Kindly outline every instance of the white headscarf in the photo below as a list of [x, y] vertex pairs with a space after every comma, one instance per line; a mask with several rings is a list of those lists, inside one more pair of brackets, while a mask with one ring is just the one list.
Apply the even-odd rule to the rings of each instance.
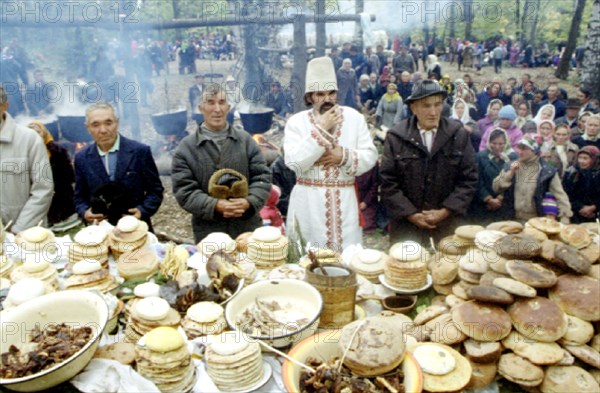
[[[450, 118], [458, 120], [464, 125], [469, 124], [467, 123], [473, 122], [469, 114], [469, 105], [461, 98], [457, 98], [454, 102], [452, 109]], [[455, 108], [458, 103], [462, 103], [464, 106], [464, 110], [463, 114], [461, 118], [458, 118], [458, 117], [456, 113]]]
[[548, 119], [554, 121], [555, 113], [555, 107], [551, 104], [546, 104], [539, 109], [536, 115], [533, 120], [538, 128], [542, 120], [541, 115], [542, 117], [542, 113], [545, 109], [549, 109], [552, 111], [552, 115], [550, 119]]

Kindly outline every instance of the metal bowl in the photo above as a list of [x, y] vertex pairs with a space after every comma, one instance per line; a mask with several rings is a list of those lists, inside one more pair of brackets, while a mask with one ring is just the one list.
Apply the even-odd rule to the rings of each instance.
[[22, 304], [15, 308], [0, 313], [0, 334], [2, 338], [2, 352], [7, 351], [12, 344], [19, 348], [28, 340], [28, 336], [37, 324], [43, 329], [47, 324], [58, 324], [65, 323], [73, 327], [92, 327], [92, 338], [76, 353], [61, 363], [57, 364], [50, 368], [29, 376], [8, 379], [0, 378], [0, 386], [16, 391], [29, 392], [44, 390], [60, 384], [70, 379], [80, 372], [89, 362], [93, 356], [97, 348], [108, 319], [108, 307], [105, 301], [100, 296], [86, 290], [71, 290], [51, 293]]
[[231, 298], [225, 308], [225, 318], [231, 329], [244, 332], [243, 326], [237, 326], [237, 319], [247, 309], [254, 304], [255, 299], [270, 301], [275, 300], [282, 304], [290, 303], [294, 305], [296, 310], [301, 310], [307, 315], [309, 322], [298, 329], [294, 328], [284, 334], [254, 335], [245, 333], [249, 338], [261, 340], [272, 346], [281, 348], [297, 342], [315, 333], [317, 329], [323, 305], [323, 299], [318, 290], [306, 282], [293, 279], [284, 279], [280, 280], [265, 280], [254, 283], [241, 290], [236, 296]]
[[[342, 350], [338, 344], [341, 333], [341, 329], [323, 331], [313, 336], [309, 337], [298, 343], [289, 351], [288, 355], [295, 360], [304, 363], [310, 357], [327, 363], [333, 357], [342, 355]], [[412, 355], [407, 351], [401, 365], [404, 375], [404, 391], [408, 393], [420, 393], [423, 388], [423, 375], [420, 366]], [[284, 358], [281, 375], [286, 391], [293, 393], [300, 392], [299, 384], [300, 374], [303, 369], [299, 366]]]

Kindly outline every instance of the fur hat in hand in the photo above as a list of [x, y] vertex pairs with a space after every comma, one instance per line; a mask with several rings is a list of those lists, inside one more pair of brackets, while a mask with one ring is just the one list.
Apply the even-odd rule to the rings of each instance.
[[209, 188], [208, 193], [213, 197], [219, 199], [240, 198], [244, 198], [248, 196], [248, 182], [246, 177], [240, 173], [232, 169], [225, 168], [215, 171], [209, 180]]

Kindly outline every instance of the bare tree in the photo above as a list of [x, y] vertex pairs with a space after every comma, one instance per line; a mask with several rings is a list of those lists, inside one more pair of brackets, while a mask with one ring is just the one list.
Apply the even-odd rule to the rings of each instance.
[[567, 44], [564, 50], [557, 68], [555, 74], [556, 77], [562, 79], [567, 79], [571, 65], [571, 58], [576, 46], [580, 31], [580, 27], [585, 6], [586, 0], [577, 0], [575, 11], [571, 24]]
[[520, 14], [520, 0], [516, 0], [515, 9], [515, 21], [517, 36], [517, 41], [522, 48], [523, 41], [522, 43], [522, 31], [520, 28], [521, 23]]
[[326, 25], [324, 17], [326, 13], [326, 7], [325, 0], [316, 0], [316, 16], [317, 20], [316, 27], [316, 51], [315, 55], [318, 57], [324, 56], [326, 51]]
[[471, 0], [463, 0], [464, 10], [465, 26], [465, 30], [464, 39], [467, 40], [471, 40], [472, 38], [472, 31], [473, 17], [474, 19], [473, 12], [473, 1]]
[[532, 46], [533, 47], [535, 47], [535, 40], [537, 31], [537, 27], [539, 20], [540, 13], [542, 12], [541, 7], [541, 0], [536, 0], [534, 8], [533, 17], [533, 23], [531, 27], [530, 33], [529, 42]]
[[589, 90], [594, 98], [600, 98], [600, 67], [597, 66], [600, 64], [600, 0], [594, 0], [592, 11], [588, 27], [584, 59], [581, 75], [581, 83], [583, 87]]
[[526, 38], [526, 32], [529, 25], [533, 20], [533, 13], [536, 12], [534, 6], [534, 0], [525, 0], [521, 22], [521, 26], [520, 30], [521, 42], [519, 46], [524, 47], [525, 42]]

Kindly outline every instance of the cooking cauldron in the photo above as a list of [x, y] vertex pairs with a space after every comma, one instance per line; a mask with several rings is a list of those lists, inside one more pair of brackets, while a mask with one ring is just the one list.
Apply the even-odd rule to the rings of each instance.
[[90, 142], [94, 140], [91, 135], [88, 131], [85, 125], [85, 116], [58, 116], [58, 120], [60, 131], [63, 137], [67, 140], [74, 143]]
[[272, 109], [259, 113], [244, 113], [240, 112], [240, 117], [244, 128], [248, 133], [252, 134], [256, 134], [263, 133], [267, 131], [271, 128], [274, 111]]
[[187, 125], [187, 110], [183, 109], [175, 112], [161, 113], [153, 115], [151, 117], [154, 128], [158, 134], [166, 136], [173, 135], [178, 135], [184, 133], [186, 129]]

